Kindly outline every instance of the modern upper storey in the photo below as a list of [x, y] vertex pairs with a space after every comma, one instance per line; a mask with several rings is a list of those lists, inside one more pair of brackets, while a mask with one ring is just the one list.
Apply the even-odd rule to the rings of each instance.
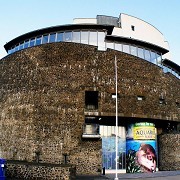
[[50, 27], [37, 30], [27, 33], [16, 38], [12, 40], [6, 44], [4, 46], [9, 55], [17, 51], [47, 43], [64, 42], [69, 42], [87, 44], [91, 45], [96, 46], [98, 50], [106, 51], [108, 48], [127, 53], [138, 57], [142, 59], [150, 62], [155, 64], [159, 66], [163, 69], [165, 73], [170, 72], [178, 78], [180, 78], [180, 66], [179, 66], [170, 60], [170, 54], [168, 44], [163, 35], [160, 31], [150, 24], [142, 20], [135, 17], [124, 14], [120, 14], [120, 17], [113, 17], [109, 16], [99, 15], [95, 18], [80, 18], [74, 19], [73, 24]]

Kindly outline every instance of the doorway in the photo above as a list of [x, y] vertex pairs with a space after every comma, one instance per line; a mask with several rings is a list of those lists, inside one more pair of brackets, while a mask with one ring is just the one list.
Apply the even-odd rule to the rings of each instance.
[[[101, 125], [100, 128], [100, 132], [102, 140], [102, 168], [105, 168], [106, 172], [110, 171], [112, 173], [116, 171], [112, 171], [116, 169], [116, 136], [115, 132], [116, 128], [115, 126], [107, 126]], [[118, 170], [125, 170], [126, 168], [126, 138], [125, 127], [119, 126], [118, 127], [118, 154], [117, 158], [118, 164]]]

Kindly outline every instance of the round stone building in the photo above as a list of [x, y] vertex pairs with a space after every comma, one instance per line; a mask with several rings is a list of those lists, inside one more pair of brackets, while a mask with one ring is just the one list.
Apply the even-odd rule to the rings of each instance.
[[[149, 23], [135, 17], [123, 13], [118, 17], [114, 17], [99, 15], [95, 18], [87, 19], [74, 19], [73, 24], [56, 26], [32, 31], [17, 37], [4, 45], [8, 55], [0, 60], [0, 109], [1, 113], [0, 124], [1, 131], [0, 142], [0, 157], [6, 159], [7, 173], [8, 177], [30, 178], [34, 177], [49, 178], [58, 177], [62, 179], [72, 176], [86, 174], [100, 174], [104, 170], [111, 173], [115, 172], [116, 162], [118, 163], [118, 172], [154, 172], [160, 170], [180, 170], [180, 136], [179, 132], [180, 118], [180, 66], [171, 61], [168, 44], [161, 32]], [[118, 136], [118, 155], [116, 160], [115, 140]], [[118, 122], [116, 122], [116, 112], [118, 116]], [[117, 67], [117, 79], [115, 75]]]

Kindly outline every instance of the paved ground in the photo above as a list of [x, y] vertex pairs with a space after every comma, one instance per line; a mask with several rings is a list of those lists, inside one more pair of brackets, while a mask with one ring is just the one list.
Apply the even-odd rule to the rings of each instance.
[[[151, 173], [145, 173], [129, 174], [124, 174], [126, 173], [118, 174], [118, 176], [119, 180], [133, 180], [131, 179], [140, 180], [180, 180], [180, 171], [157, 171], [159, 172]], [[113, 180], [115, 178], [115, 174], [105, 174], [107, 175], [95, 176], [79, 176], [75, 179], [80, 180], [106, 180], [108, 179]]]

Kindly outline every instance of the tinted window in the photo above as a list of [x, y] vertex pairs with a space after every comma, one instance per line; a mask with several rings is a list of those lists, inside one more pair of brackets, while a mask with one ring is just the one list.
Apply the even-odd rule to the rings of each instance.
[[11, 50], [11, 53], [15, 52], [15, 48], [14, 46]]
[[30, 47], [34, 46], [35, 44], [35, 38], [34, 38], [30, 40]]
[[18, 44], [15, 48], [15, 51], [18, 51], [19, 50], [19, 46]]
[[24, 48], [28, 48], [29, 46], [29, 40], [27, 41], [25, 41], [24, 46]]
[[22, 42], [19, 46], [19, 50], [23, 49], [24, 42], [23, 44]]
[[61, 42], [64, 41], [63, 34], [65, 33], [61, 32], [57, 34], [57, 42]]
[[48, 43], [48, 35], [44, 35], [42, 41], [43, 44]]
[[11, 54], [12, 52], [10, 48], [8, 51], [8, 54]]
[[50, 34], [49, 42], [52, 43], [50, 42], [55, 42], [56, 34], [54, 33], [52, 34]]
[[37, 37], [36, 40], [36, 45], [40, 45], [41, 43], [41, 37]]

